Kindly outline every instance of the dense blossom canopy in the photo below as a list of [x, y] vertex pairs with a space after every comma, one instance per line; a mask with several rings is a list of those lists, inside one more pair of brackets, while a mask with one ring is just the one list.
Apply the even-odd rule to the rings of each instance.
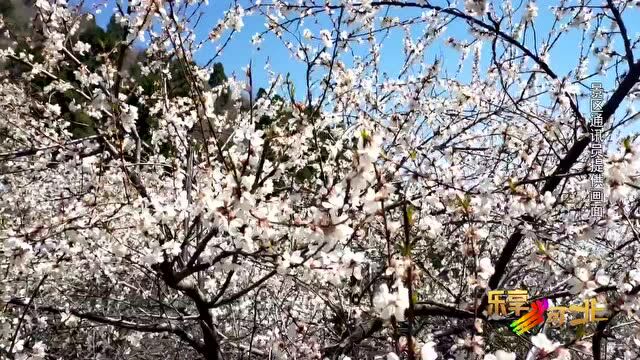
[[[552, 7], [531, 1], [305, 1], [233, 2], [217, 24], [201, 24], [199, 13], [208, 7], [207, 0], [117, 0], [110, 34], [118, 34], [112, 46], [91, 44], [81, 35], [92, 12], [64, 0], [36, 0], [28, 29], [19, 32], [2, 19], [0, 52], [0, 359], [94, 358], [319, 359], [637, 359], [639, 355], [640, 264], [639, 197], [640, 144], [636, 140], [634, 103], [640, 91], [639, 37], [627, 29], [639, 14], [634, 1], [559, 1]], [[543, 326], [519, 337], [509, 330], [507, 320], [487, 314], [488, 289], [527, 289], [531, 298], [545, 297], [558, 304], [576, 304], [593, 297], [606, 306], [608, 320], [575, 328]], [[245, 73], [226, 79], [212, 73], [215, 61], [246, 27], [247, 17], [262, 19], [264, 30], [253, 35], [253, 47], [274, 43], [305, 71], [298, 82], [267, 65], [247, 62]], [[604, 215], [590, 217], [591, 151], [589, 93], [592, 81], [603, 82]], [[256, 97], [254, 75], [265, 71], [269, 85]], [[402, 41], [403, 53], [388, 54], [389, 38]], [[195, 54], [214, 45], [209, 61], [195, 63]], [[397, 70], [384, 65], [389, 56], [395, 57]]]

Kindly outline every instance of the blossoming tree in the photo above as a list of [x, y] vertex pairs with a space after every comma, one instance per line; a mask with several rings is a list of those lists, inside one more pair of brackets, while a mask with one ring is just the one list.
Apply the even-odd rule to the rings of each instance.
[[[0, 357], [10, 359], [80, 358], [331, 359], [505, 359], [637, 358], [640, 335], [636, 312], [640, 304], [638, 157], [640, 151], [633, 125], [640, 72], [637, 49], [640, 39], [629, 31], [630, 17], [639, 16], [633, 0], [562, 2], [541, 10], [534, 1], [310, 1], [233, 2], [217, 24], [203, 24], [199, 18], [208, 1], [148, 0], [116, 1], [115, 18], [124, 30], [116, 48], [94, 57], [77, 35], [86, 12], [64, 0], [36, 0], [30, 37], [17, 36], [4, 25], [0, 90]], [[566, 304], [594, 297], [607, 308], [607, 320], [577, 328], [542, 327], [520, 337], [509, 331], [508, 322], [488, 314], [487, 290], [526, 289], [530, 295]], [[252, 36], [254, 45], [276, 40], [305, 71], [300, 84], [266, 66], [270, 86], [260, 98], [252, 91], [257, 64], [249, 62], [243, 74], [213, 88], [206, 87], [211, 65], [244, 28], [247, 18], [265, 23], [265, 30]], [[595, 79], [603, 82], [604, 213], [592, 219], [589, 209], [591, 180], [589, 87]], [[128, 52], [143, 43], [146, 56], [135, 58], [142, 73], [150, 79], [146, 89], [127, 73]], [[169, 96], [172, 63], [179, 65], [189, 96]], [[72, 133], [68, 113], [90, 117], [84, 137]], [[196, 65], [195, 56], [212, 43], [215, 49], [210, 61]], [[230, 97], [231, 107], [221, 112], [214, 105], [220, 97]], [[384, 50], [394, 42], [402, 39], [402, 52]], [[143, 119], [154, 119], [145, 137]], [[205, 26], [209, 37], [198, 38]], [[387, 66], [391, 55], [397, 68]]]

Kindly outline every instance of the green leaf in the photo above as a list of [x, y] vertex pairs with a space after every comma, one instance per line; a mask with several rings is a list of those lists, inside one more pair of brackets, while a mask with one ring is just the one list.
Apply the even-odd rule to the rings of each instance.
[[411, 301], [414, 305], [415, 304], [419, 301], [417, 293], [414, 292], [411, 297]]
[[541, 241], [536, 241], [536, 244], [538, 249], [540, 253], [546, 253], [546, 249], [545, 244]]
[[514, 194], [516, 191], [516, 185], [512, 178], [511, 179], [510, 177], [509, 182], [508, 184], [510, 189]]
[[408, 256], [410, 255], [412, 250], [412, 246], [410, 244], [408, 245], [402, 244], [402, 243], [398, 245], [400, 252], [402, 256]]
[[413, 225], [414, 221], [415, 208], [410, 204], [407, 207], [407, 213], [408, 221], [410, 225]]
[[362, 129], [361, 132], [361, 136], [365, 142], [369, 140], [370, 138], [370, 136], [366, 129]]
[[631, 138], [628, 136], [624, 138], [623, 143], [624, 148], [626, 152], [630, 152], [631, 150]]
[[412, 160], [415, 160], [417, 157], [417, 151], [415, 150], [411, 150], [413, 151], [410, 151], [409, 155]]
[[468, 194], [465, 194], [464, 197], [456, 196], [458, 203], [459, 206], [466, 212], [469, 210], [471, 199]]

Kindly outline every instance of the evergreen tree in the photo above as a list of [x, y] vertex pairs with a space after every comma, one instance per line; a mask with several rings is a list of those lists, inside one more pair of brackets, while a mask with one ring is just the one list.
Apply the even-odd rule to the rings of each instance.
[[[218, 62], [214, 64], [212, 73], [209, 78], [208, 83], [212, 88], [219, 86], [225, 83], [227, 79], [224, 68], [222, 64]], [[218, 98], [215, 103], [215, 107], [217, 111], [221, 111], [228, 105], [230, 98], [229, 91], [224, 91]]]
[[224, 67], [221, 63], [217, 62], [219, 63], [215, 63], [213, 67], [213, 71], [210, 77], [208, 82], [211, 87], [214, 87], [222, 85], [226, 80], [227, 82], [227, 77], [225, 73]]

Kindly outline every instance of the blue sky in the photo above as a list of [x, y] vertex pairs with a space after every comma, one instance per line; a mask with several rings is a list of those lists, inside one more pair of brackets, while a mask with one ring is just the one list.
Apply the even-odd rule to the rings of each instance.
[[[298, 88], [303, 88], [305, 68], [303, 64], [293, 59], [281, 41], [272, 36], [268, 36], [258, 49], [251, 44], [251, 38], [254, 34], [265, 30], [264, 18], [258, 15], [245, 17], [243, 30], [235, 36], [217, 60], [224, 65], [227, 75], [234, 73], [240, 77], [244, 77], [243, 68], [251, 61], [254, 67], [254, 89], [267, 86], [267, 74], [262, 69], [265, 63], [269, 62], [273, 71], [282, 74], [290, 73]], [[564, 35], [551, 52], [550, 67], [560, 76], [564, 76], [576, 68], [581, 36], [581, 31], [575, 29]], [[403, 44], [403, 32], [394, 30], [382, 44], [382, 70], [391, 74], [397, 74], [404, 61]], [[230, 0], [211, 0], [195, 32], [199, 38], [206, 38], [210, 30], [223, 16], [223, 12], [229, 8]], [[435, 57], [442, 59], [450, 74], [457, 68], [459, 57], [458, 52], [438, 42], [426, 52], [424, 63], [432, 63]], [[539, 44], [541, 36], [546, 38], [553, 21], [549, 7], [550, 1], [538, 1], [539, 13], [535, 23]], [[451, 36], [459, 40], [471, 39], [466, 23], [456, 20], [448, 26], [443, 39]], [[631, 8], [623, 14], [631, 38], [637, 38], [640, 28], [637, 18], [640, 14], [640, 10]], [[108, 0], [104, 11], [97, 15], [97, 23], [105, 27], [112, 13], [114, 0]], [[215, 53], [214, 45], [210, 45], [196, 54], [196, 60], [202, 65]], [[410, 10], [396, 10], [388, 13], [389, 16], [398, 16], [402, 19], [419, 15], [422, 11]], [[609, 71], [606, 77], [593, 78], [593, 81], [601, 81], [606, 88], [613, 89], [615, 72]], [[472, 57], [468, 56], [465, 66], [465, 71], [457, 77], [460, 81], [468, 81]], [[483, 69], [490, 60], [490, 44], [486, 41], [482, 53]], [[300, 33], [306, 26], [316, 34], [325, 24], [317, 24], [307, 23], [300, 27]], [[617, 51], [622, 52], [622, 40], [618, 35], [614, 43]], [[412, 26], [412, 33], [416, 35], [420, 34], [424, 25]], [[105, 4], [105, 0], [90, 0], [85, 7], [89, 8], [97, 3]], [[529, 47], [533, 42], [533, 37], [527, 37]], [[382, 17], [385, 13], [382, 9], [377, 16]], [[444, 1], [435, 0], [431, 3], [439, 4]], [[626, 71], [626, 64], [622, 64], [621, 69]], [[595, 64], [592, 57], [591, 69]], [[499, 2], [493, 1], [497, 7]], [[226, 38], [226, 32], [222, 39]]]
[[[291, 73], [292, 79], [298, 84], [304, 84], [305, 66], [291, 56], [281, 41], [273, 36], [266, 36], [259, 49], [252, 45], [251, 41], [252, 35], [265, 31], [264, 17], [260, 15], [244, 17], [244, 27], [241, 33], [237, 33], [216, 61], [222, 62], [228, 75], [232, 73], [243, 75], [243, 68], [251, 61], [254, 66], [254, 75], [259, 86], [265, 86], [268, 78], [264, 72], [258, 71], [268, 60], [273, 71], [284, 74]], [[386, 71], [391, 74], [396, 73], [402, 65], [404, 58], [402, 31], [393, 30], [382, 45], [382, 63]], [[210, 0], [209, 5], [202, 18], [196, 32], [198, 38], [205, 38], [211, 29], [223, 16], [223, 12], [228, 9], [232, 1], [226, 0]], [[426, 62], [432, 63], [435, 57], [452, 59], [453, 67], [457, 66], [458, 56], [457, 52], [446, 46], [436, 46], [427, 55]], [[114, 7], [114, 0], [108, 0], [105, 10], [95, 17], [99, 25], [106, 27]], [[460, 22], [454, 22], [450, 28], [448, 34], [460, 38], [467, 35], [466, 25]], [[215, 45], [211, 45], [196, 54], [196, 60], [203, 65], [215, 52]], [[419, 15], [420, 11], [391, 11], [388, 16], [398, 16], [402, 18]], [[300, 27], [300, 32], [307, 27], [317, 35], [319, 30], [325, 28], [319, 24], [306, 23]], [[418, 35], [422, 30], [419, 25], [412, 28], [414, 34]], [[88, 4], [99, 3], [104, 3], [104, 1], [95, 1]], [[381, 10], [379, 17], [384, 16]]]

